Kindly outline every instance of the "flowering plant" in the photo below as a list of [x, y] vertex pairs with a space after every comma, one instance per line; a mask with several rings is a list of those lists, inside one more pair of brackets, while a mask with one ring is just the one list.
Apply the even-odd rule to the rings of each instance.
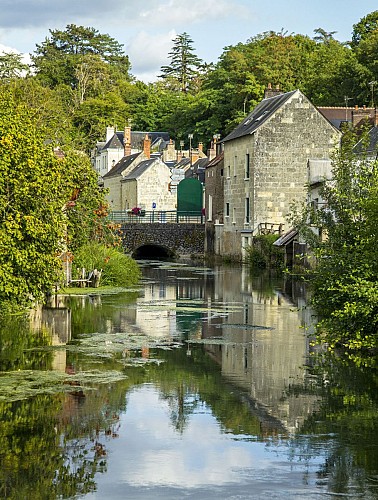
[[137, 207], [135, 207], [131, 209], [131, 212], [135, 215], [140, 215], [141, 211], [141, 208]]

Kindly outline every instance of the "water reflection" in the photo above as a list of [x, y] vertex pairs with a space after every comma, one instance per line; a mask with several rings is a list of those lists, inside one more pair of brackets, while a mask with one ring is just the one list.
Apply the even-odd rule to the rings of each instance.
[[[301, 307], [306, 301], [304, 285], [266, 276], [251, 277], [247, 269], [229, 267], [207, 268], [145, 262], [143, 285], [140, 290], [106, 296], [55, 297], [49, 307], [35, 312], [31, 317], [0, 325], [0, 357], [3, 391], [0, 401], [0, 498], [71, 498], [78, 495], [94, 498], [274, 498], [321, 498], [332, 492], [374, 499], [377, 477], [377, 380], [371, 371], [355, 369], [323, 358], [319, 364], [312, 356], [307, 332], [311, 330], [311, 310]], [[46, 386], [46, 394], [13, 403], [5, 399], [12, 373], [31, 378], [31, 370], [43, 370], [79, 378], [83, 372], [97, 377], [90, 385], [76, 385], [63, 393], [56, 384]], [[117, 372], [124, 377], [118, 382], [104, 382], [108, 375]]]

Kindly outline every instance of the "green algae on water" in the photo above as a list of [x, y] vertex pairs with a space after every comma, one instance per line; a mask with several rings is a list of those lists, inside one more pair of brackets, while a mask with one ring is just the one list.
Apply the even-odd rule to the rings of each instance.
[[0, 372], [0, 401], [9, 402], [26, 399], [41, 394], [48, 394], [52, 395], [64, 392], [70, 392], [91, 390], [95, 389], [94, 385], [103, 384], [111, 384], [127, 378], [127, 376], [121, 372], [117, 371], [103, 371], [95, 370], [78, 372], [72, 375], [56, 371], [24, 370], [7, 372]]

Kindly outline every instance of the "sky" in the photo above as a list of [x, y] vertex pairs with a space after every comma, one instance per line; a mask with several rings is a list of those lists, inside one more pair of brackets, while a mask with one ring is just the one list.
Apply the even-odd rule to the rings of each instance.
[[169, 63], [168, 55], [176, 35], [186, 32], [192, 39], [196, 54], [207, 63], [216, 63], [225, 47], [239, 43], [266, 31], [286, 32], [314, 36], [314, 29], [321, 28], [328, 32], [335, 31], [334, 37], [341, 42], [350, 40], [353, 27], [361, 18], [378, 9], [377, 0], [188, 0], [0, 0], [0, 51], [13, 51], [25, 54], [33, 53], [38, 45], [50, 35], [49, 30], [64, 30], [68, 24], [95, 28], [98, 32], [109, 35], [123, 45], [132, 65], [131, 73], [138, 79], [146, 82], [155, 81], [162, 65]]

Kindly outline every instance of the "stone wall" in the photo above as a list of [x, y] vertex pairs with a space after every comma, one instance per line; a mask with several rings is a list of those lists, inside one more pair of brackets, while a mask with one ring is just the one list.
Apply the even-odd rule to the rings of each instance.
[[184, 223], [176, 224], [146, 223], [134, 224], [123, 224], [121, 229], [122, 233], [123, 243], [125, 251], [131, 254], [140, 247], [144, 245], [151, 245], [160, 246], [169, 250], [178, 256], [191, 255], [204, 255], [205, 229], [204, 224]]
[[104, 188], [108, 190], [106, 196], [106, 200], [109, 204], [112, 211], [116, 211], [123, 210], [126, 208], [123, 204], [121, 188], [121, 183], [122, 175], [110, 177], [104, 179]]

